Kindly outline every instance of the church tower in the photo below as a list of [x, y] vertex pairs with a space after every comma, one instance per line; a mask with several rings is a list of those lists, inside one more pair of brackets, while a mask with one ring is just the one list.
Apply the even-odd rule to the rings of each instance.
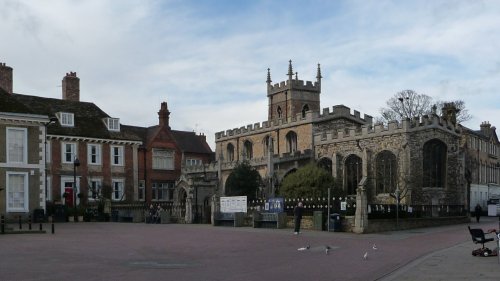
[[268, 68], [267, 79], [267, 94], [269, 102], [268, 115], [268, 121], [272, 121], [280, 119], [286, 119], [290, 117], [295, 117], [298, 113], [305, 117], [306, 111], [313, 111], [320, 112], [321, 75], [320, 66], [318, 63], [316, 82], [307, 81], [299, 80], [297, 71], [295, 74], [295, 80], [293, 74], [292, 62], [290, 59], [288, 70], [288, 80], [280, 82], [279, 84], [272, 85], [270, 70]]

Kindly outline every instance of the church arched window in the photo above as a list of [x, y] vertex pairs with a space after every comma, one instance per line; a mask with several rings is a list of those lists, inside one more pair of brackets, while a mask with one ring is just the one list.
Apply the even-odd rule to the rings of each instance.
[[251, 142], [247, 140], [244, 142], [243, 151], [243, 159], [247, 159], [248, 160], [253, 158], [253, 146], [252, 142]]
[[447, 147], [443, 142], [437, 139], [433, 139], [425, 143], [423, 149], [423, 187], [445, 187], [446, 169]]
[[286, 134], [287, 152], [293, 153], [293, 152], [297, 151], [297, 135], [295, 132], [291, 131]]
[[377, 154], [376, 159], [376, 190], [377, 194], [382, 193], [391, 193], [395, 192], [397, 183], [397, 165], [396, 156], [391, 151], [385, 150]]
[[306, 104], [305, 104], [302, 109], [302, 117], [305, 118], [306, 116], [306, 112], [309, 111], [309, 106]]
[[362, 159], [356, 155], [352, 154], [353, 155], [348, 156], [345, 162], [345, 176], [346, 182], [345, 180], [347, 195], [351, 195], [356, 194], [356, 190], [360, 181], [362, 177]]
[[227, 161], [234, 161], [234, 148], [233, 144], [229, 143], [227, 146], [226, 154], [227, 156]]

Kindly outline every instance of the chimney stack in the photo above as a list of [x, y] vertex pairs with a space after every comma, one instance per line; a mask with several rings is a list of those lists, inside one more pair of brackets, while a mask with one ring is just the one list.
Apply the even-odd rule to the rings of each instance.
[[158, 112], [159, 118], [159, 126], [162, 127], [169, 127], [169, 117], [170, 113], [168, 110], [167, 102], [162, 102], [161, 105], [160, 111]]
[[62, 98], [63, 100], [76, 101], [80, 101], [80, 93], [79, 84], [80, 80], [77, 76], [76, 72], [65, 73], [67, 75], [63, 78], [62, 83]]
[[13, 69], [5, 64], [6, 63], [0, 63], [0, 88], [1, 88], [9, 94], [13, 94]]

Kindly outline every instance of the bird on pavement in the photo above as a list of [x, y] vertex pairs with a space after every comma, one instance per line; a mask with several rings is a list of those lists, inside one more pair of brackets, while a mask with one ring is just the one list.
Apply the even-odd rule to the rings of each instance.
[[310, 248], [310, 247], [308, 244], [306, 247], [302, 247], [297, 249], [299, 251], [309, 250]]
[[368, 256], [368, 252], [365, 252], [364, 256], [363, 254], [363, 259], [366, 260], [367, 260]]
[[372, 246], [373, 250], [377, 250], [378, 249], [376, 245], [377, 244], [373, 244], [373, 248]]
[[325, 247], [325, 251], [326, 255], [328, 255], [331, 248], [330, 246], [326, 245]]

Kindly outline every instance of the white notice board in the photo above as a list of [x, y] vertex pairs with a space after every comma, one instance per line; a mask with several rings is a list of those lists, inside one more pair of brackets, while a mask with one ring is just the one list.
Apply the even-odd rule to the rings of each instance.
[[246, 213], [247, 211], [247, 196], [235, 196], [231, 197], [221, 197], [220, 200], [220, 212], [223, 213], [227, 213], [242, 212]]

